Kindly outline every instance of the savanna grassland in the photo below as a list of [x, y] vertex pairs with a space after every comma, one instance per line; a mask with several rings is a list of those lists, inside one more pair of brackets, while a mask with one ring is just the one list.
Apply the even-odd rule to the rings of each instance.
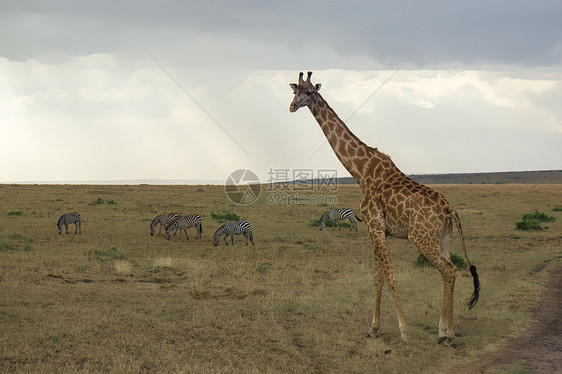
[[[266, 190], [253, 205], [238, 206], [227, 200], [222, 186], [145, 186], [55, 185], [0, 185], [0, 372], [192, 372], [293, 373], [316, 372], [420, 373], [453, 372], [455, 367], [494, 349], [503, 341], [522, 332], [536, 308], [549, 271], [561, 265], [562, 212], [552, 210], [562, 203], [562, 185], [436, 185], [461, 215], [469, 256], [480, 272], [482, 287], [480, 302], [470, 312], [465, 305], [472, 292], [472, 278], [467, 270], [458, 271], [455, 292], [456, 337], [453, 348], [436, 345], [441, 298], [442, 281], [436, 269], [413, 267], [418, 252], [405, 240], [388, 239], [412, 342], [401, 342], [394, 306], [386, 286], [383, 297], [380, 338], [366, 338], [373, 312], [374, 297], [372, 248], [364, 224], [359, 223], [359, 231], [320, 231], [309, 223], [333, 206], [268, 204]], [[203, 238], [196, 241], [194, 228], [189, 229], [189, 240], [179, 234], [167, 241], [163, 234], [149, 235], [149, 223], [159, 212], [199, 213], [203, 218]], [[235, 237], [235, 246], [212, 246], [212, 234], [221, 224], [210, 217], [212, 213], [235, 213], [252, 223], [256, 247], [246, 246], [242, 236]], [[516, 231], [514, 222], [535, 209], [557, 217], [541, 232]], [[76, 210], [82, 214], [82, 234], [58, 234], [56, 223], [61, 214]], [[349, 185], [328, 194], [337, 196], [337, 206], [358, 209], [361, 192], [358, 186]], [[462, 254], [456, 234], [453, 252]]]

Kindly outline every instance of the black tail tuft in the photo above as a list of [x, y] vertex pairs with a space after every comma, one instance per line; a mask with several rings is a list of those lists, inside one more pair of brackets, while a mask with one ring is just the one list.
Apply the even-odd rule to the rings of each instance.
[[480, 283], [477, 271], [475, 266], [471, 264], [470, 269], [470, 271], [473, 277], [474, 288], [474, 292], [469, 301], [468, 305], [469, 309], [471, 309], [475, 306], [479, 299], [480, 287]]
[[358, 221], [362, 222], [364, 220], [362, 219], [357, 215], [355, 215], [355, 217]]

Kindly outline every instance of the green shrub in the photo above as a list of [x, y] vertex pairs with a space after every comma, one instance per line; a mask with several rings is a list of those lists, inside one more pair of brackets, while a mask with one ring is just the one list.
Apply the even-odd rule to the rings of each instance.
[[7, 213], [10, 216], [20, 216], [24, 213], [23, 212], [22, 210], [19, 210], [15, 211], [11, 211]]
[[526, 220], [516, 222], [516, 227], [518, 230], [527, 231], [541, 231], [544, 229], [541, 225], [541, 221], [534, 219], [524, 219]]
[[522, 221], [516, 222], [516, 229], [524, 231], [541, 231], [549, 227], [542, 227], [540, 222], [550, 222], [555, 221], [556, 218], [552, 216], [549, 216], [542, 212], [540, 212], [535, 209], [534, 212], [523, 214]]
[[238, 214], [230, 213], [219, 214], [212, 212], [210, 214], [212, 218], [220, 223], [224, 223], [230, 221], [238, 221], [240, 220], [240, 216], [236, 215]]
[[562, 211], [562, 207], [560, 206], [556, 206], [551, 210], [557, 212], [558, 212]]
[[524, 214], [522, 217], [523, 220], [537, 220], [541, 222], [551, 222], [555, 221], [555, 217], [546, 215], [546, 214], [542, 212], [538, 212], [535, 208], [535, 211], [530, 213]]
[[99, 198], [93, 201], [93, 205], [100, 205], [104, 204], [105, 201], [101, 198]]
[[[451, 253], [451, 254], [450, 258], [454, 265], [459, 269], [466, 269], [467, 265], [463, 257], [455, 253]], [[419, 255], [414, 263], [414, 267], [420, 268], [421, 267], [434, 267], [434, 266], [423, 254], [419, 254]]]

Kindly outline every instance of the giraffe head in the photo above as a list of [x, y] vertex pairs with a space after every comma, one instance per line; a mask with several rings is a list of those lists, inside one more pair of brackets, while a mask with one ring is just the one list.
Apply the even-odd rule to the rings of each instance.
[[298, 84], [292, 83], [290, 85], [295, 95], [289, 109], [291, 113], [292, 112], [296, 112], [300, 107], [309, 106], [313, 102], [313, 98], [314, 94], [320, 90], [321, 84], [314, 85], [310, 82], [310, 78], [313, 72], [308, 71], [306, 82], [303, 78], [303, 72], [299, 72], [299, 80]]

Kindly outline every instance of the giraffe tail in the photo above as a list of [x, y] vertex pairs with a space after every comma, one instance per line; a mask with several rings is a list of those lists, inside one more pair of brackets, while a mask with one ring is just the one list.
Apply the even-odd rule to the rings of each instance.
[[480, 283], [479, 278], [476, 267], [470, 261], [467, 254], [465, 242], [460, 219], [457, 213], [453, 211], [452, 217], [454, 218], [455, 224], [461, 240], [463, 251], [466, 259], [469, 266], [470, 272], [473, 278], [474, 291], [467, 305], [470, 310], [475, 306], [479, 299], [480, 289]]

